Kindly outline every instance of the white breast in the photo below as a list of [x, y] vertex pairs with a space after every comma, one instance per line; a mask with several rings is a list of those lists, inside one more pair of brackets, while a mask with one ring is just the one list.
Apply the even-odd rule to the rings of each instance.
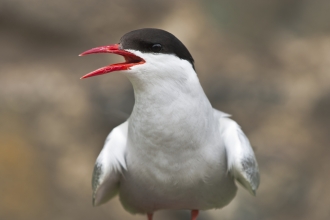
[[[125, 208], [129, 211], [142, 213], [155, 211], [159, 209], [201, 209], [219, 208], [229, 203], [236, 193], [236, 187], [232, 178], [227, 172], [227, 164], [225, 150], [217, 138], [218, 126], [218, 120], [214, 119], [212, 108], [197, 80], [197, 84], [188, 83], [189, 87], [183, 87], [186, 92], [182, 92], [182, 87], [149, 87], [147, 92], [135, 90], [136, 102], [131, 116], [129, 120], [127, 149], [126, 158], [127, 167], [120, 184], [120, 197]], [[162, 95], [161, 102], [156, 96]], [[165, 93], [163, 89], [171, 89]]]

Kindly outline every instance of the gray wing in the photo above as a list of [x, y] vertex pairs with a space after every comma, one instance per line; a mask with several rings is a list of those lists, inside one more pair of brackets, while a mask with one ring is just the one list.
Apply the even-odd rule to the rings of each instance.
[[249, 141], [237, 123], [231, 119], [224, 113], [220, 112], [216, 110], [216, 114], [219, 120], [220, 132], [221, 138], [225, 146], [227, 157], [227, 163], [228, 171], [235, 177], [238, 182], [252, 194], [255, 195], [260, 182], [259, 171], [257, 162], [252, 148]]
[[103, 148], [96, 161], [93, 173], [92, 181], [93, 195], [93, 205], [97, 206], [106, 202], [116, 195], [118, 191], [119, 182], [122, 171], [122, 168], [126, 170], [125, 153], [127, 138], [128, 123], [127, 121], [113, 129], [108, 136], [106, 140]]

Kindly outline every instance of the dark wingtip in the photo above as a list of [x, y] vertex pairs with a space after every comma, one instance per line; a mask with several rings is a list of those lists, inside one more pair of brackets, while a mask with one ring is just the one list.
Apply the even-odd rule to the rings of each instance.
[[96, 207], [95, 201], [95, 197], [93, 195], [92, 202], [93, 207]]

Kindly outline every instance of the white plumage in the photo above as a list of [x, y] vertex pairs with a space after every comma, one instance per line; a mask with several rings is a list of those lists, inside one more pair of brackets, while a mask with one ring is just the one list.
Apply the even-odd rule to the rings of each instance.
[[125, 62], [110, 65], [96, 70], [82, 77], [83, 78], [119, 71], [128, 77], [134, 87], [135, 104], [131, 115], [127, 121], [117, 127], [110, 133], [96, 162], [92, 180], [93, 190], [93, 205], [99, 205], [106, 202], [118, 193], [122, 204], [126, 210], [132, 213], [146, 213], [151, 220], [154, 212], [163, 209], [185, 209], [192, 210], [192, 220], [197, 220], [198, 210], [204, 210], [223, 207], [233, 199], [237, 190], [235, 179], [254, 196], [259, 185], [259, 176], [258, 165], [249, 142], [239, 125], [229, 117], [226, 113], [213, 109], [202, 88], [194, 69], [194, 60], [185, 46], [174, 35], [159, 29], [146, 28], [129, 32], [122, 37], [119, 44], [97, 47], [82, 53], [81, 56], [96, 53], [113, 53], [125, 57]]
[[248, 191], [254, 194], [259, 184], [259, 177], [258, 166], [252, 149], [248, 140], [236, 122], [229, 118], [228, 114], [213, 109], [200, 85], [198, 78], [190, 63], [171, 54], [146, 54], [139, 51], [129, 50], [145, 60], [146, 64], [134, 66], [129, 70], [120, 72], [125, 74], [133, 84], [135, 99], [134, 109], [129, 119], [114, 129], [109, 135], [102, 151], [97, 159], [93, 175], [94, 205], [102, 204], [118, 193], [124, 208], [132, 213], [151, 213], [160, 209], [202, 209], [220, 208], [226, 205], [234, 198], [237, 189], [234, 182], [234, 178], [240, 182]]

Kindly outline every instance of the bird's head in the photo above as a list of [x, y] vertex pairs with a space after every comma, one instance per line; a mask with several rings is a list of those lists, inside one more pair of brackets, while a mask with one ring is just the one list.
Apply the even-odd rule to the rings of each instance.
[[120, 39], [120, 43], [106, 46], [97, 47], [84, 52], [80, 56], [97, 53], [109, 53], [121, 55], [125, 58], [125, 62], [121, 63], [112, 64], [96, 70], [81, 77], [81, 79], [104, 74], [112, 72], [119, 71], [131, 78], [145, 79], [156, 78], [179, 78], [184, 76], [179, 74], [191, 74], [194, 70], [194, 61], [191, 55], [183, 43], [170, 33], [163, 30], [150, 28], [143, 29], [135, 30], [126, 34]]

